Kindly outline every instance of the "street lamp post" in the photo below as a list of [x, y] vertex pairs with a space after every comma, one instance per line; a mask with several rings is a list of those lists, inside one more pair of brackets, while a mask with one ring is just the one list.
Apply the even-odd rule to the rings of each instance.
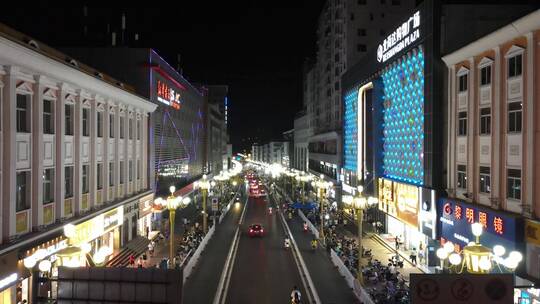
[[208, 191], [209, 190], [211, 186], [210, 182], [208, 182], [206, 174], [203, 177], [202, 181], [198, 182], [198, 186], [200, 187], [202, 191], [203, 201], [203, 231], [205, 235], [207, 231], [207, 220], [206, 203]]
[[313, 183], [315, 187], [317, 187], [318, 192], [319, 196], [320, 221], [320, 229], [319, 236], [322, 242], [325, 242], [324, 225], [324, 198], [326, 190], [326, 188], [334, 186], [333, 185], [333, 183], [324, 181], [324, 175], [321, 174], [320, 179], [319, 181]]
[[174, 264], [175, 250], [175, 212], [178, 205], [178, 200], [174, 197], [174, 193], [176, 189], [175, 186], [170, 186], [169, 191], [170, 189], [170, 194], [166, 200], [161, 201], [164, 206], [169, 210], [169, 214], [170, 230], [169, 236], [170, 240], [169, 251], [169, 268], [174, 268], [175, 262]]
[[[363, 231], [362, 232], [363, 218], [363, 211], [367, 208], [376, 204], [377, 204], [377, 199], [373, 197], [368, 198], [361, 196], [356, 197], [350, 196], [343, 196], [343, 202], [349, 205], [355, 209], [357, 218], [358, 232], [358, 261], [357, 278], [359, 283], [363, 282], [361, 259], [363, 255], [362, 241], [362, 237]], [[360, 186], [358, 187], [359, 195], [362, 195], [363, 188]]]

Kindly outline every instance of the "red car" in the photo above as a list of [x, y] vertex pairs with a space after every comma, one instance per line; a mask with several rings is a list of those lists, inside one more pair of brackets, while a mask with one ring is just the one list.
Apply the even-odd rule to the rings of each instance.
[[248, 233], [249, 237], [256, 237], [254, 236], [262, 237], [264, 234], [264, 230], [261, 224], [253, 224], [249, 226], [249, 228]]

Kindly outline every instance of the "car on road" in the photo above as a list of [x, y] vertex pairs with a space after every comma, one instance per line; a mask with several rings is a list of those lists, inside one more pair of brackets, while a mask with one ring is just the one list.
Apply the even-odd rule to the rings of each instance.
[[260, 224], [253, 224], [249, 226], [248, 233], [249, 237], [257, 237], [255, 236], [262, 237], [264, 234], [264, 229], [262, 225]]

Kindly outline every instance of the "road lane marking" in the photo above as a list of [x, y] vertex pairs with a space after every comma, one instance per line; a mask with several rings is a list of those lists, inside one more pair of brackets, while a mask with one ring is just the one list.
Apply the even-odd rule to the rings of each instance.
[[[313, 303], [317, 304], [322, 303], [317, 292], [306, 265], [298, 248], [293, 235], [283, 215], [283, 213], [279, 213], [280, 218], [284, 229], [289, 236], [291, 243], [291, 247], [294, 260], [297, 267], [305, 290], [308, 298], [309, 303]], [[274, 199], [274, 203], [276, 203], [275, 198]]]
[[249, 196], [246, 196], [246, 199], [242, 213], [240, 217], [237, 229], [235, 231], [234, 237], [224, 266], [221, 274], [219, 283], [215, 295], [213, 302], [215, 304], [220, 304], [225, 303], [227, 296], [228, 290], [230, 283], [230, 279], [236, 258], [238, 248], [240, 239], [240, 225], [243, 223], [249, 200]]

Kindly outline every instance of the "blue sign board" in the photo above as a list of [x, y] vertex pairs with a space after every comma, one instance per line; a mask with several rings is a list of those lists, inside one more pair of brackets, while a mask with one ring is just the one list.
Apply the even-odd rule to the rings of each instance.
[[480, 205], [466, 203], [455, 199], [441, 198], [437, 201], [438, 238], [458, 245], [462, 248], [470, 242], [475, 242], [475, 237], [472, 233], [471, 224], [478, 222], [484, 226], [483, 232], [480, 238], [480, 243], [489, 248], [491, 248], [496, 245], [502, 245], [508, 250], [512, 250], [516, 249], [523, 244], [523, 220], [516, 215], [490, 209]]

